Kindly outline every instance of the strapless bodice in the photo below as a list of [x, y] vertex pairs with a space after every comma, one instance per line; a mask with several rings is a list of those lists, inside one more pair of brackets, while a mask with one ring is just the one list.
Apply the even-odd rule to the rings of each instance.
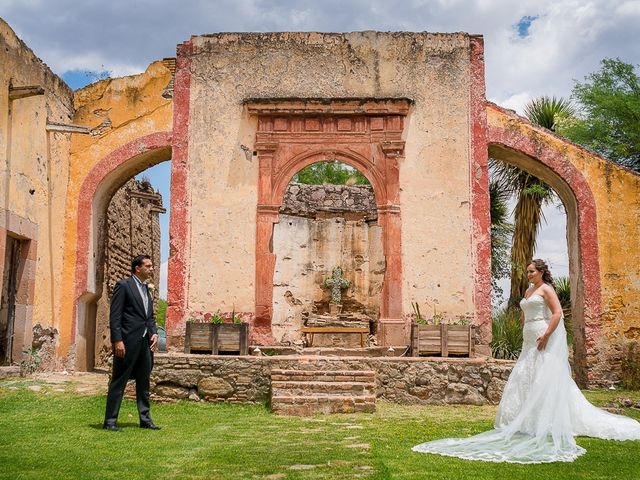
[[551, 312], [544, 299], [540, 294], [532, 294], [528, 299], [524, 298], [520, 301], [520, 306], [524, 313], [525, 323], [537, 321], [546, 321], [548, 322], [551, 316]]

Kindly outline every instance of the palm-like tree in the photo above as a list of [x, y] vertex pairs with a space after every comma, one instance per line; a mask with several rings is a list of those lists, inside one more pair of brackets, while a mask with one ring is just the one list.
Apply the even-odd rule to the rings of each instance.
[[[532, 257], [535, 249], [536, 239], [543, 217], [542, 206], [551, 203], [555, 200], [555, 194], [549, 186], [536, 177], [518, 168], [499, 161], [491, 160], [491, 168], [495, 179], [511, 194], [518, 198], [514, 213], [515, 221], [513, 240], [511, 250], [511, 282], [509, 300], [510, 307], [518, 303], [529, 285], [526, 275], [526, 264]], [[566, 99], [543, 96], [530, 101], [525, 107], [525, 113], [528, 119], [533, 123], [548, 129], [554, 132], [561, 121], [574, 115], [574, 109]]]
[[502, 298], [502, 291], [497, 282], [498, 279], [508, 276], [510, 272], [509, 252], [511, 239], [513, 232], [513, 224], [509, 222], [509, 218], [508, 203], [510, 196], [509, 190], [503, 187], [496, 179], [492, 179], [489, 184], [490, 202], [491, 240], [491, 268], [492, 288], [495, 294]]

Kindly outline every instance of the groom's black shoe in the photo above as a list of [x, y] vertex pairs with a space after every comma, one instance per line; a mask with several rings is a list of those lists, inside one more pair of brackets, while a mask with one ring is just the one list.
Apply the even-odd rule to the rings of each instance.
[[145, 423], [140, 423], [140, 428], [147, 429], [155, 430], [159, 430], [162, 428], [152, 423], [154, 422], [147, 422]]
[[118, 432], [122, 431], [121, 427], [120, 429], [116, 424], [104, 424], [103, 427], [103, 429], [114, 432]]

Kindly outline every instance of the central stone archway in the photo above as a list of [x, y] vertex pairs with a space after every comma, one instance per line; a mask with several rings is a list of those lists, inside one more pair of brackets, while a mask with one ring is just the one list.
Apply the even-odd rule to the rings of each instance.
[[378, 334], [382, 345], [406, 344], [407, 335], [402, 318], [401, 276], [401, 228], [399, 194], [399, 163], [404, 154], [403, 129], [411, 104], [409, 98], [393, 99], [256, 99], [245, 102], [248, 113], [259, 117], [254, 149], [259, 161], [256, 250], [256, 289], [255, 322], [251, 341], [265, 344], [272, 343], [271, 328], [275, 255], [272, 250], [273, 227], [278, 221], [285, 188], [294, 174], [302, 168], [318, 161], [339, 160], [356, 168], [366, 176], [373, 186], [377, 204], [379, 223], [383, 231], [383, 251], [386, 267], [382, 293]]

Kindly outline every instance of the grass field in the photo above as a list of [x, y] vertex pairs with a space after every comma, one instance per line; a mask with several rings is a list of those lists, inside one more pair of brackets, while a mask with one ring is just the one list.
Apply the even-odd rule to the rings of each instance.
[[[474, 462], [411, 452], [412, 445], [436, 438], [471, 435], [491, 428], [495, 406], [403, 406], [379, 401], [376, 414], [338, 415], [309, 418], [290, 418], [274, 416], [261, 405], [234, 405], [185, 402], [152, 405], [153, 420], [163, 427], [159, 432], [138, 429], [134, 402], [124, 401], [119, 425], [125, 429], [117, 433], [101, 430], [105, 399], [101, 396], [86, 396], [57, 391], [29, 380], [0, 381], [0, 478], [5, 479], [295, 479], [470, 479], [478, 480], [559, 479], [640, 479], [640, 441], [616, 442], [579, 437], [578, 442], [588, 453], [570, 464], [521, 465]], [[620, 395], [640, 401], [640, 392], [587, 392], [590, 401], [600, 405]], [[640, 418], [639, 410], [627, 409], [626, 415]]]

